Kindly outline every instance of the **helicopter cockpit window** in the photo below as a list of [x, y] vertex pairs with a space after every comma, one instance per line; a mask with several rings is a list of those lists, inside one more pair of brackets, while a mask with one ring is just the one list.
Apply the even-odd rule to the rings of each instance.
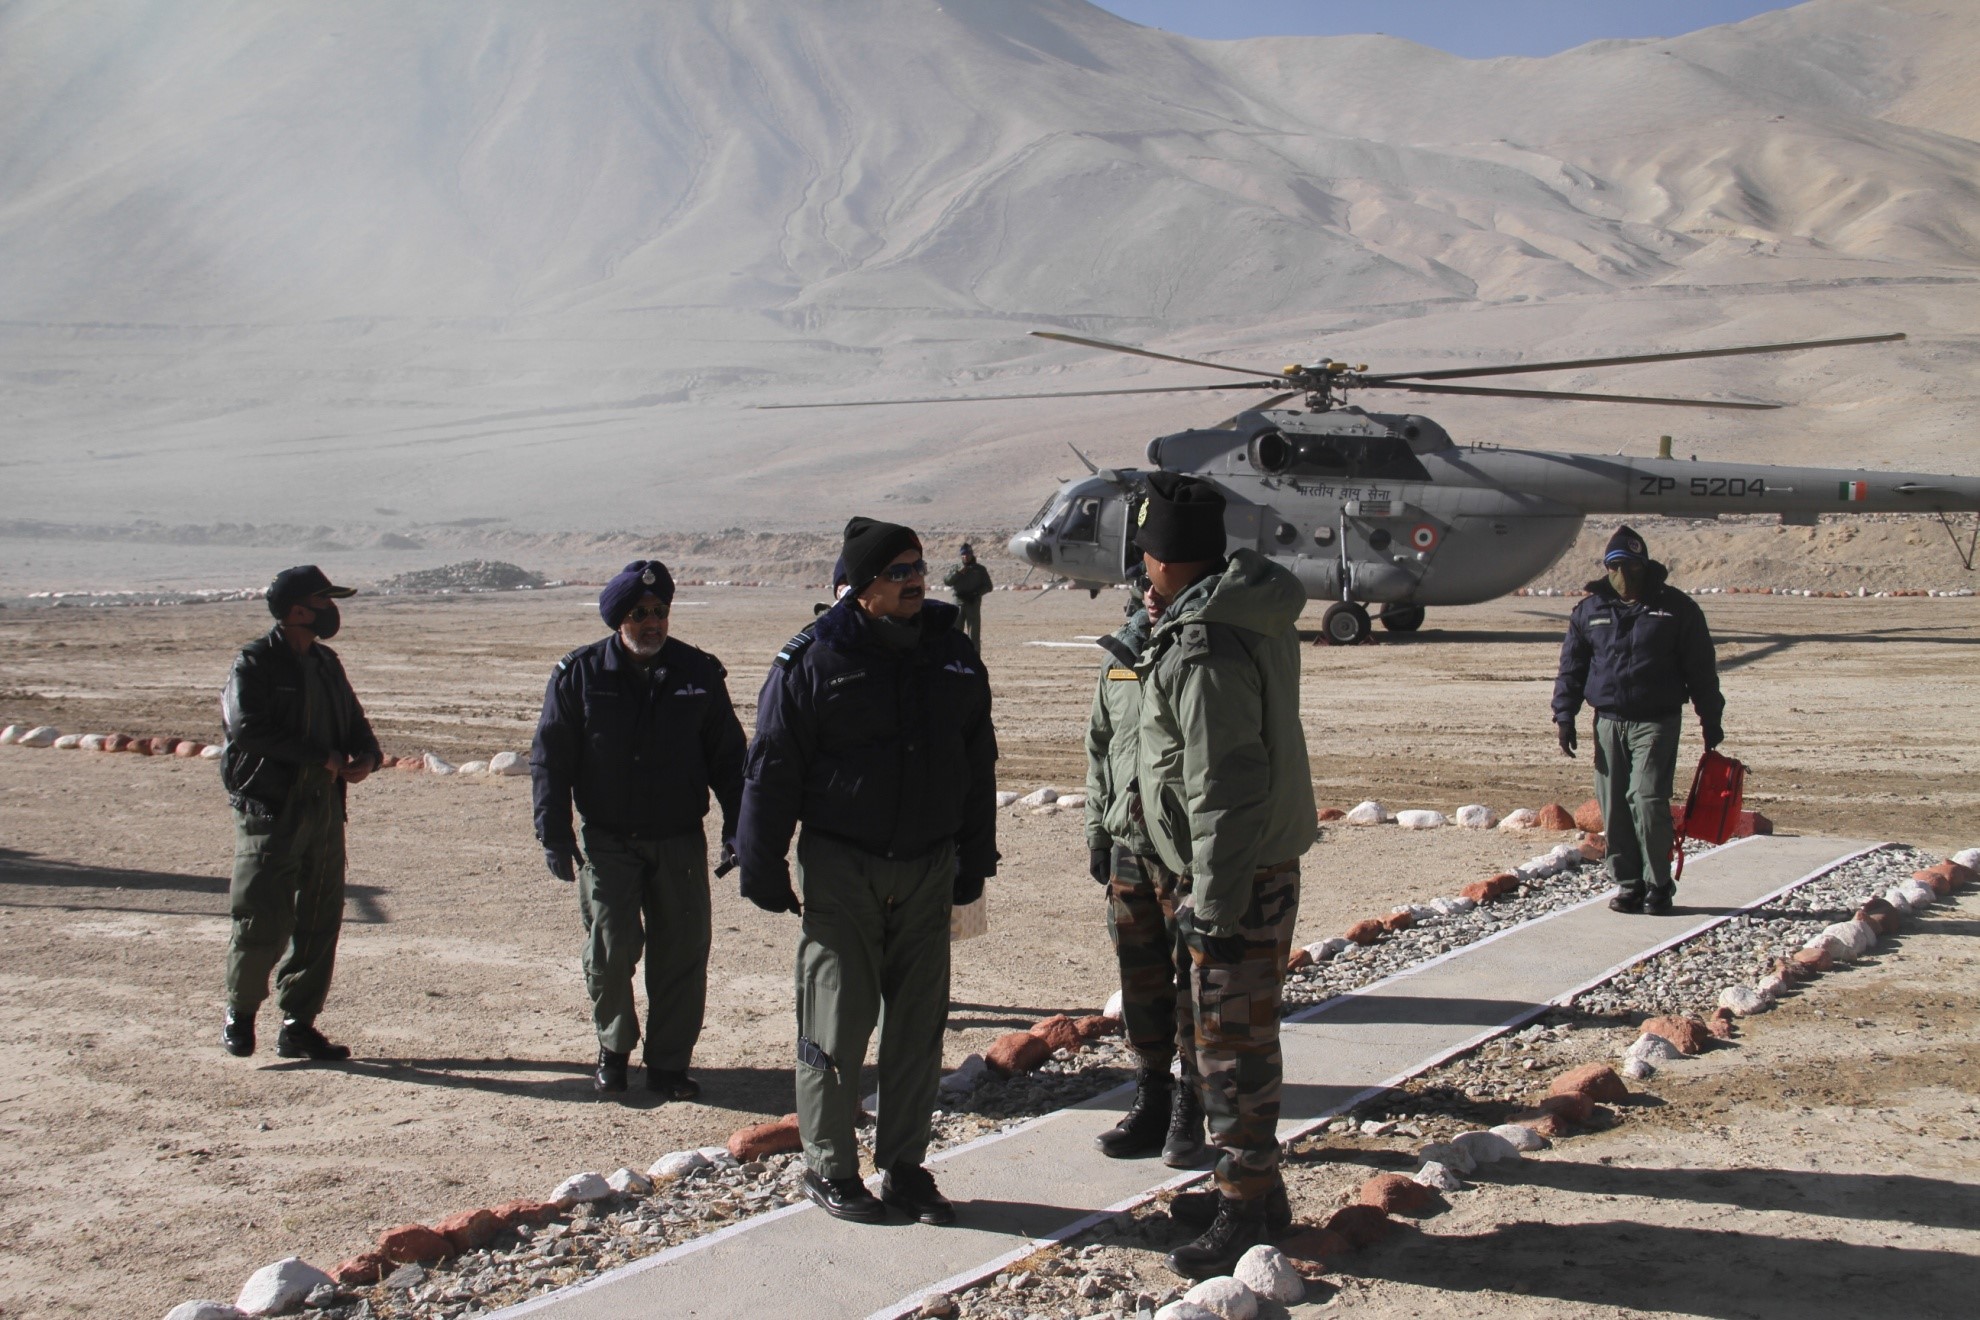
[[1101, 501], [1093, 497], [1084, 497], [1069, 501], [1059, 515], [1057, 531], [1060, 541], [1096, 543], [1099, 537], [1099, 516]]

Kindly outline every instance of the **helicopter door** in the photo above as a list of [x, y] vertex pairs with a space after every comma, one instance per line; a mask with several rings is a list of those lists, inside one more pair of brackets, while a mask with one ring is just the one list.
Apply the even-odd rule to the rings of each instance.
[[1265, 549], [1260, 539], [1264, 511], [1256, 504], [1227, 502], [1225, 513], [1227, 548], [1242, 547], [1256, 549]]

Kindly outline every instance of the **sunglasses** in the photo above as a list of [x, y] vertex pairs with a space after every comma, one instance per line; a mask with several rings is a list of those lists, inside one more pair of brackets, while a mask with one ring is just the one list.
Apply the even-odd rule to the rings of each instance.
[[665, 606], [653, 607], [635, 606], [628, 610], [625, 616], [626, 620], [633, 623], [639, 623], [648, 619], [665, 620], [669, 613], [669, 607]]
[[910, 563], [900, 563], [890, 564], [881, 571], [879, 577], [891, 583], [902, 583], [914, 577], [926, 576], [927, 566], [925, 560], [918, 559]]

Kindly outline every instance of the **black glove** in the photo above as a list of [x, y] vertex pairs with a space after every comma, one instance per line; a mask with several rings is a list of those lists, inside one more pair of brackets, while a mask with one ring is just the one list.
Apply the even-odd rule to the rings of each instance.
[[959, 870], [954, 877], [952, 888], [952, 905], [960, 907], [974, 902], [983, 895], [986, 877], [975, 875]]
[[562, 881], [570, 883], [576, 880], [576, 867], [581, 860], [574, 847], [553, 847], [545, 846], [544, 853], [546, 867], [553, 876]]
[[739, 863], [733, 839], [725, 837], [722, 841], [717, 865], [713, 874], [718, 878], [724, 877], [736, 868]]
[[1570, 757], [1575, 757], [1578, 741], [1576, 730], [1573, 721], [1557, 721], [1558, 740], [1561, 752]]
[[1714, 749], [1724, 741], [1725, 734], [1721, 723], [1715, 720], [1703, 722], [1702, 727], [1702, 734], [1705, 745], [1708, 750]]
[[1109, 884], [1111, 877], [1111, 849], [1089, 849], [1089, 873], [1094, 880], [1103, 885]]
[[766, 912], [777, 913], [783, 912], [802, 913], [802, 907], [787, 874], [767, 878], [744, 871], [740, 881], [740, 895]]

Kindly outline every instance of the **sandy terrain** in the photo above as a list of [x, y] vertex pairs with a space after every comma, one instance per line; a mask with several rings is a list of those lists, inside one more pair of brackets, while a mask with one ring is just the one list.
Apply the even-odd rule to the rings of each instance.
[[[697, 1059], [705, 1102], [656, 1108], [593, 1098], [573, 894], [544, 874], [529, 831], [527, 782], [383, 774], [353, 793], [351, 899], [338, 979], [323, 1024], [359, 1054], [342, 1070], [225, 1058], [216, 1045], [231, 825], [209, 763], [0, 748], [0, 979], [7, 1007], [0, 1017], [0, 1198], [0, 1306], [15, 1315], [101, 1314], [106, 1289], [119, 1313], [153, 1313], [186, 1296], [227, 1294], [255, 1266], [292, 1251], [327, 1264], [355, 1250], [380, 1227], [543, 1190], [572, 1170], [646, 1164], [663, 1151], [719, 1140], [742, 1121], [789, 1110], [790, 921], [761, 914], [718, 884], [710, 1018]], [[1750, 795], [1785, 827], [1871, 833], [1945, 850], [1972, 843], [1975, 713], [1963, 697], [1980, 631], [1980, 601], [1918, 599], [1811, 602], [1731, 597], [1709, 601], [1729, 690], [1731, 750], [1751, 763]], [[1566, 764], [1551, 745], [1545, 705], [1565, 600], [1527, 600], [1450, 613], [1409, 641], [1306, 653], [1306, 717], [1321, 802], [1507, 807], [1587, 797], [1587, 763]], [[524, 746], [548, 664], [599, 630], [589, 594], [557, 590], [528, 596], [353, 601], [340, 649], [390, 751], [432, 748], [453, 759]], [[214, 736], [214, 699], [232, 648], [266, 619], [256, 604], [100, 611], [9, 611], [0, 618], [0, 721], [47, 720], [68, 728]], [[1097, 894], [1081, 872], [1076, 818], [1008, 814], [1000, 830], [1005, 868], [992, 887], [993, 933], [958, 957], [950, 1061], [1014, 1023], [1100, 1004], [1112, 982]], [[987, 628], [1007, 786], [1073, 782], [1096, 652], [1053, 645], [1110, 625], [1115, 600], [1058, 593], [991, 598]], [[1329, 830], [1310, 857], [1300, 936], [1311, 940], [1403, 900], [1424, 900], [1538, 849], [1530, 837]], [[803, 592], [711, 589], [682, 592], [677, 631], [728, 659], [744, 716], [766, 656], [810, 612]]]

